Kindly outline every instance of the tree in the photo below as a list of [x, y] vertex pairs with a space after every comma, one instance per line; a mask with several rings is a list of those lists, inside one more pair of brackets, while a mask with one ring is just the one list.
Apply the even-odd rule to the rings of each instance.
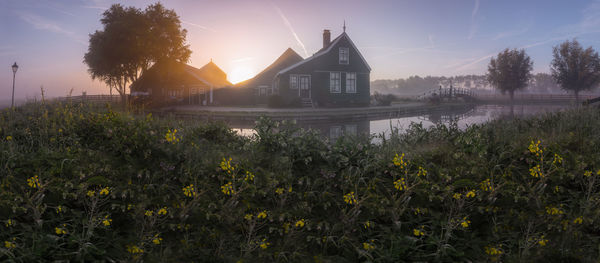
[[519, 50], [515, 49], [510, 50], [508, 48], [501, 52], [500, 52], [496, 58], [492, 58], [488, 67], [488, 73], [486, 77], [490, 84], [500, 90], [502, 93], [509, 92], [511, 101], [513, 100], [515, 91], [517, 90], [524, 89], [527, 85], [532, 75], [531, 74], [533, 63], [528, 55], [526, 54], [524, 49]]
[[563, 90], [569, 91], [573, 91], [578, 102], [579, 100], [579, 91], [590, 90], [596, 87], [600, 82], [600, 59], [598, 54], [591, 46], [584, 50], [581, 46], [578, 41], [574, 39], [573, 41], [567, 41], [553, 48], [553, 59], [550, 66], [553, 77]]
[[123, 103], [126, 103], [126, 89], [128, 83], [136, 81], [141, 74], [153, 64], [161, 60], [175, 60], [181, 62], [187, 62], [191, 54], [190, 46], [185, 44], [187, 31], [181, 28], [181, 24], [178, 15], [172, 10], [167, 10], [159, 2], [147, 7], [145, 11], [132, 7], [126, 8], [119, 4], [115, 4], [103, 13], [101, 22], [105, 28], [101, 31], [95, 31], [90, 37], [88, 51], [84, 56], [84, 63], [88, 65], [88, 71], [93, 79], [98, 79], [104, 82], [110, 87], [115, 89], [120, 94]]

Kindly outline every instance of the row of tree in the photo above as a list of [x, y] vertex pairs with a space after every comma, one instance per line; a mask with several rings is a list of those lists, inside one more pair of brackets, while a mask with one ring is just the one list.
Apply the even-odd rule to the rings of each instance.
[[88, 50], [84, 57], [84, 63], [88, 65], [88, 71], [93, 79], [98, 79], [104, 82], [112, 89], [116, 89], [121, 96], [124, 103], [126, 99], [126, 88], [128, 84], [137, 80], [140, 75], [154, 63], [165, 59], [169, 59], [181, 62], [187, 62], [192, 52], [186, 44], [186, 30], [181, 28], [181, 24], [178, 16], [174, 10], [168, 10], [161, 3], [156, 3], [143, 10], [133, 7], [124, 7], [119, 4], [115, 4], [105, 11], [101, 20], [103, 30], [95, 31], [90, 37]]
[[[570, 41], [568, 40], [553, 48], [553, 59], [550, 66], [552, 79], [557, 84], [564, 90], [573, 92], [577, 100], [579, 100], [579, 92], [594, 89], [600, 84], [600, 58], [597, 52], [591, 47], [584, 49], [576, 39]], [[508, 92], [512, 100], [515, 91], [524, 89], [530, 82], [533, 76], [531, 72], [534, 64], [526, 53], [524, 49], [519, 50], [515, 49], [505, 49], [496, 56], [492, 58], [488, 66], [487, 81], [503, 93]]]

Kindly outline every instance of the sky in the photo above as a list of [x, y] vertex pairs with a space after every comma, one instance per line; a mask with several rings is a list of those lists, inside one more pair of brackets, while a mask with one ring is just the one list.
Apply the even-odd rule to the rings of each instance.
[[[264, 0], [163, 0], [162, 4], [179, 14], [183, 28], [188, 29], [187, 42], [193, 52], [189, 64], [198, 68], [212, 60], [228, 74], [229, 80], [235, 83], [253, 76], [271, 63], [289, 47], [305, 58], [322, 48], [322, 29], [330, 29], [333, 38], [341, 34], [344, 21], [347, 27], [346, 31], [372, 68], [371, 80], [404, 78], [414, 75], [448, 76], [472, 74], [485, 74], [490, 58], [506, 48], [524, 48], [534, 62], [534, 72], [549, 72], [549, 64], [552, 58], [552, 47], [575, 37], [585, 47], [600, 49], [600, 1], [496, 0], [368, 0]], [[114, 3], [142, 8], [156, 2], [147, 0], [0, 0], [0, 96], [0, 102], [11, 98], [13, 74], [10, 66], [15, 62], [20, 66], [16, 76], [15, 97], [19, 99], [39, 97], [41, 86], [48, 97], [82, 94], [108, 94], [108, 88], [102, 83], [91, 79], [82, 58], [88, 47], [89, 34], [102, 29], [100, 19], [104, 10]]]

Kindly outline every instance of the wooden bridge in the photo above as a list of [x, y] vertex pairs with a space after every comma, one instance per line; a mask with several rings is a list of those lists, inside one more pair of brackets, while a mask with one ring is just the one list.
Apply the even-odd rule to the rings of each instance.
[[461, 98], [465, 100], [474, 100], [476, 94], [472, 90], [468, 89], [458, 88], [452, 87], [452, 86], [444, 88], [440, 86], [439, 88], [430, 90], [425, 92], [421, 95], [417, 96], [417, 99], [422, 100], [445, 100], [443, 99], [451, 100]]

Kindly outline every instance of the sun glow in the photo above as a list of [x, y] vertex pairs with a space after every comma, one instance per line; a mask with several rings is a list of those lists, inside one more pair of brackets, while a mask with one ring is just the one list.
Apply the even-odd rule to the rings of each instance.
[[235, 84], [248, 79], [252, 78], [256, 73], [256, 72], [255, 68], [249, 66], [245, 66], [239, 65], [234, 67], [228, 75], [228, 78], [230, 82]]

